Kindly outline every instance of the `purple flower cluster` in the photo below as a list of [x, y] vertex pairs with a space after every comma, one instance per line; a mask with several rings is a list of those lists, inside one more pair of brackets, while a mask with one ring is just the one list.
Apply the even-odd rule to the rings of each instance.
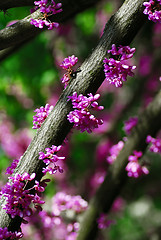
[[64, 157], [59, 157], [56, 155], [59, 150], [60, 152], [60, 150], [62, 146], [58, 146], [58, 147], [53, 145], [51, 146], [53, 147], [44, 149], [46, 150], [46, 154], [43, 152], [39, 152], [39, 159], [44, 161], [43, 162], [46, 164], [46, 168], [43, 168], [43, 171], [42, 171], [45, 175], [48, 171], [51, 174], [55, 174], [58, 170], [61, 174], [63, 171], [63, 170], [60, 166], [56, 165], [56, 162], [59, 160], [63, 160], [66, 158]]
[[64, 211], [68, 210], [72, 210], [77, 214], [79, 214], [83, 212], [87, 209], [88, 205], [88, 203], [78, 195], [74, 196], [69, 195], [63, 192], [59, 192], [54, 196], [53, 201], [53, 206], [52, 204], [53, 209], [53, 212], [55, 216], [59, 216], [63, 210]]
[[126, 121], [124, 123], [124, 130], [127, 135], [129, 135], [131, 132], [134, 126], [135, 127], [136, 126], [138, 122], [138, 118], [136, 117], [131, 117]]
[[149, 0], [149, 2], [145, 2], [142, 4], [146, 7], [143, 12], [144, 14], [148, 15], [148, 19], [154, 21], [152, 22], [156, 22], [161, 23], [161, 0]]
[[74, 107], [75, 109], [75, 110], [70, 112], [67, 116], [67, 120], [68, 119], [70, 123], [74, 123], [74, 127], [82, 132], [86, 131], [89, 133], [93, 132], [92, 131], [92, 129], [98, 128], [99, 125], [103, 124], [103, 123], [102, 119], [98, 119], [93, 115], [90, 113], [89, 109], [91, 109], [97, 111], [103, 110], [104, 108], [103, 106], [99, 106], [97, 102], [100, 96], [100, 94], [97, 94], [93, 96], [91, 92], [90, 94], [89, 92], [88, 97], [84, 96], [81, 94], [77, 96], [77, 93], [75, 92], [72, 94], [74, 95], [67, 97], [72, 100], [73, 109]]
[[8, 231], [7, 227], [3, 228], [0, 228], [0, 240], [3, 240], [8, 239], [13, 240], [11, 239], [16, 240], [22, 238], [23, 236], [22, 232], [14, 232]]
[[15, 159], [14, 159], [11, 165], [12, 166], [10, 166], [6, 169], [6, 173], [4, 174], [7, 174], [12, 175], [20, 160], [19, 158], [19, 160]]
[[109, 164], [113, 164], [113, 163], [116, 159], [119, 153], [122, 149], [124, 145], [124, 142], [123, 141], [119, 141], [116, 145], [113, 145], [109, 151], [110, 155], [110, 156], [107, 157], [107, 161]]
[[128, 159], [129, 161], [129, 162], [126, 167], [127, 168], [125, 168], [128, 173], [126, 174], [130, 177], [138, 178], [139, 177], [142, 175], [150, 173], [149, 172], [149, 171], [145, 166], [141, 166], [139, 163], [139, 159], [142, 157], [142, 153], [141, 151], [137, 152], [139, 151], [134, 151], [133, 154], [135, 155], [130, 155]]
[[[44, 16], [42, 19], [31, 19], [30, 23], [36, 27], [41, 28], [43, 28], [45, 24], [48, 28], [48, 30], [52, 30], [53, 28], [57, 28], [59, 25], [59, 23], [55, 22], [50, 22], [52, 21], [48, 20], [48, 17], [54, 14], [56, 14], [62, 11], [61, 6], [62, 8], [62, 4], [61, 3], [57, 3], [57, 4], [52, 0], [50, 5], [48, 4], [48, 0], [42, 0], [38, 1], [35, 1], [34, 3], [36, 6], [35, 10], [38, 10], [36, 9], [40, 8], [40, 12], [42, 12]], [[32, 12], [34, 11], [33, 9]]]
[[102, 212], [97, 220], [99, 230], [100, 229], [104, 229], [108, 228], [111, 224], [115, 224], [115, 221], [114, 220], [110, 220], [108, 219], [106, 214], [103, 213]]
[[[78, 234], [80, 217], [82, 213], [87, 209], [88, 205], [89, 204], [78, 195], [76, 196], [72, 196], [67, 194], [63, 192], [57, 192], [55, 196], [54, 195], [53, 200], [51, 204], [52, 208], [50, 208], [50, 212], [45, 211], [45, 210], [38, 212], [34, 212], [34, 213], [29, 219], [29, 225], [23, 224], [22, 229], [25, 235], [27, 235], [25, 239], [30, 239], [31, 233], [35, 232], [36, 229], [36, 235], [34, 239], [42, 239], [42, 235], [44, 239], [75, 240]], [[38, 228], [36, 227], [39, 226]]]
[[71, 218], [73, 219], [71, 224], [70, 222], [66, 227], [67, 232], [66, 233], [65, 240], [76, 240], [77, 235], [79, 228], [79, 223], [78, 218], [79, 220], [79, 214], [80, 214], [87, 210], [88, 204], [82, 197], [78, 195], [74, 196], [69, 195], [63, 192], [58, 192], [53, 198], [53, 203], [52, 207], [54, 216], [60, 218], [61, 221], [61, 214], [63, 217], [63, 213], [68, 215], [68, 212], [70, 212], [70, 215], [74, 217]]
[[161, 139], [157, 138], [159, 139], [155, 138], [152, 138], [149, 134], [146, 139], [146, 142], [151, 144], [150, 148], [149, 149], [150, 151], [156, 153], [160, 153], [161, 155]]
[[126, 81], [128, 75], [130, 76], [134, 76], [134, 72], [133, 74], [132, 70], [136, 69], [136, 66], [129, 66], [128, 64], [128, 60], [133, 57], [134, 51], [135, 53], [135, 48], [132, 48], [132, 49], [128, 46], [122, 46], [120, 45], [117, 50], [117, 48], [115, 44], [113, 44], [111, 50], [108, 50], [108, 53], [110, 53], [115, 57], [107, 59], [106, 57], [103, 61], [104, 63], [104, 70], [106, 79], [109, 83], [114, 85], [117, 87], [122, 87], [123, 83], [123, 81]]
[[[30, 189], [26, 189], [26, 185], [30, 182], [35, 179], [36, 174], [34, 173], [30, 175], [27, 173], [25, 173], [21, 175], [17, 173], [13, 176], [9, 177], [10, 181], [3, 187], [0, 194], [2, 195], [3, 194], [6, 199], [6, 203], [2, 206], [5, 211], [6, 209], [6, 213], [10, 214], [11, 218], [14, 218], [15, 216], [19, 216], [22, 218], [33, 215], [32, 214], [32, 210], [30, 206], [31, 203], [34, 203], [36, 209], [40, 209], [42, 208], [38, 205], [43, 203], [45, 202], [41, 200], [40, 196], [40, 193], [44, 191], [46, 186], [45, 180], [40, 183], [36, 181], [35, 180], [35, 185], [31, 188]], [[31, 191], [35, 190], [35, 191], [31, 193]]]
[[65, 83], [64, 88], [65, 86], [65, 89], [68, 84], [70, 79], [71, 79], [71, 75], [73, 74], [74, 70], [71, 68], [78, 62], [78, 58], [73, 55], [72, 56], [68, 56], [70, 57], [64, 59], [62, 63], [60, 65], [61, 68], [66, 70], [68, 71], [64, 74], [62, 79], [61, 80], [64, 85]]
[[38, 109], [38, 108], [33, 112], [36, 112], [36, 114], [37, 115], [33, 116], [33, 129], [37, 129], [41, 127], [42, 124], [52, 110], [53, 109], [53, 105], [50, 106], [49, 104], [46, 104], [44, 108], [43, 106]]

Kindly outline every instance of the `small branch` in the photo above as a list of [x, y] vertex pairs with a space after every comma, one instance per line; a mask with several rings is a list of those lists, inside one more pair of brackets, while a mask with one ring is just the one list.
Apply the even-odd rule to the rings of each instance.
[[[40, 29], [30, 24], [30, 20], [31, 18], [35, 19], [43, 17], [42, 13], [38, 10], [32, 14], [12, 25], [1, 30], [0, 33], [0, 50], [11, 47], [12, 46], [20, 44], [20, 43], [25, 41], [34, 37], [38, 34], [47, 29], [47, 28]], [[98, 2], [98, 0], [76, 0], [78, 1], [70, 0], [64, 0], [63, 5], [62, 4], [63, 11], [50, 17], [51, 21], [61, 23], [67, 20], [72, 17], [76, 14], [88, 8]]]
[[0, 9], [2, 10], [6, 10], [10, 8], [18, 7], [29, 6], [33, 6], [34, 4], [34, 0], [13, 0], [15, 1], [11, 0], [4, 0], [6, 1], [1, 1], [0, 4]]
[[[39, 152], [44, 151], [46, 147], [51, 147], [52, 144], [57, 146], [61, 144], [73, 126], [67, 121], [67, 115], [72, 109], [72, 105], [70, 101], [67, 101], [67, 97], [72, 95], [75, 90], [79, 94], [95, 93], [104, 80], [103, 64], [103, 60], [106, 55], [107, 58], [107, 50], [110, 49], [113, 43], [117, 44], [128, 45], [133, 39], [143, 24], [145, 20], [144, 16], [142, 12], [142, 4], [144, 0], [128, 0], [121, 7], [116, 14], [114, 14], [106, 25], [104, 33], [97, 46], [92, 53], [86, 60], [82, 65], [75, 79], [73, 79], [61, 95], [56, 105], [53, 110], [37, 132], [31, 143], [26, 151], [23, 156], [16, 170], [20, 174], [27, 172], [30, 174], [35, 172], [38, 180], [40, 180], [42, 176], [42, 161], [39, 160]], [[7, 215], [3, 209], [1, 209], [0, 214], [0, 227], [7, 227], [11, 230], [19, 227], [19, 223], [17, 224], [16, 220], [11, 218]], [[3, 202], [3, 198], [1, 202]]]

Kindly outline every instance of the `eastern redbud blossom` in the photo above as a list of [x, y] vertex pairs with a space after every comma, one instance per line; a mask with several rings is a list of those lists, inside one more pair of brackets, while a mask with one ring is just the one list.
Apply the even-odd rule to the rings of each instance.
[[124, 130], [127, 135], [129, 135], [131, 132], [134, 126], [135, 127], [136, 126], [138, 122], [138, 118], [136, 117], [131, 117], [126, 121], [124, 123]]
[[72, 210], [77, 214], [84, 212], [87, 208], [88, 207], [88, 203], [83, 199], [82, 198], [82, 197], [78, 195], [76, 196], [72, 196], [67, 194], [63, 192], [58, 192], [53, 198], [53, 204], [52, 209], [53, 207], [53, 212], [55, 216], [59, 216], [61, 213], [62, 212], [68, 210]]
[[149, 0], [149, 2], [145, 2], [142, 4], [146, 7], [143, 12], [144, 14], [148, 15], [148, 19], [154, 21], [152, 22], [157, 22], [161, 23], [161, 0]]
[[43, 106], [38, 109], [38, 108], [35, 110], [33, 111], [37, 113], [35, 114], [37, 115], [33, 116], [33, 127], [31, 128], [36, 129], [37, 129], [41, 127], [42, 124], [52, 110], [53, 109], [53, 105], [50, 106], [49, 104], [46, 104], [44, 108]]
[[119, 141], [116, 145], [113, 145], [109, 151], [110, 155], [110, 156], [107, 157], [107, 161], [109, 164], [113, 164], [113, 163], [116, 159], [119, 153], [122, 149], [124, 145], [124, 142], [123, 141]]
[[103, 213], [102, 212], [97, 220], [99, 230], [100, 229], [104, 229], [110, 227], [111, 224], [115, 224], [115, 221], [114, 220], [110, 220], [108, 219], [106, 214]]
[[160, 153], [161, 155], [161, 139], [157, 138], [154, 138], [149, 135], [148, 135], [146, 139], [146, 142], [151, 144], [150, 148], [149, 149], [150, 151], [156, 153]]
[[7, 174], [12, 175], [19, 162], [20, 158], [19, 160], [15, 159], [14, 159], [11, 165], [12, 166], [10, 166], [6, 169], [6, 173], [4, 174]]
[[68, 56], [70, 57], [64, 59], [63, 61], [60, 65], [61, 68], [66, 70], [68, 71], [64, 74], [62, 79], [61, 80], [64, 85], [65, 89], [68, 84], [71, 78], [71, 76], [74, 72], [75, 71], [71, 68], [78, 62], [78, 58], [73, 55], [72, 56]]
[[11, 240], [13, 239], [14, 240], [14, 239], [17, 240], [23, 237], [23, 236], [22, 232], [14, 232], [8, 231], [8, 228], [6, 227], [4, 228], [0, 228], [0, 240], [10, 239]]
[[[2, 205], [2, 207], [13, 219], [16, 215], [22, 218], [27, 217], [32, 215], [32, 210], [30, 206], [31, 203], [34, 203], [37, 208], [39, 204], [43, 204], [45, 202], [41, 200], [41, 199], [39, 195], [42, 191], [42, 187], [40, 190], [40, 186], [38, 189], [38, 184], [30, 189], [25, 189], [26, 186], [28, 182], [34, 180], [36, 175], [35, 173], [34, 173], [30, 175], [27, 173], [25, 173], [21, 175], [17, 173], [13, 176], [9, 177], [10, 181], [2, 188], [1, 193], [6, 199], [6, 203]], [[31, 194], [31, 190], [32, 190], [35, 189], [35, 193]]]
[[56, 14], [62, 11], [61, 6], [62, 8], [62, 4], [61, 3], [57, 3], [57, 4], [52, 0], [50, 5], [48, 4], [48, 0], [42, 0], [38, 1], [35, 1], [34, 4], [36, 5], [35, 9], [32, 9], [32, 13], [33, 12], [39, 8], [40, 8], [40, 12], [42, 12], [44, 16], [42, 18], [38, 19], [31, 19], [30, 23], [36, 27], [41, 28], [43, 28], [45, 24], [48, 28], [48, 30], [52, 30], [53, 28], [57, 28], [59, 25], [59, 23], [55, 22], [50, 22], [52, 21], [48, 20], [48, 17], [54, 14]]
[[135, 48], [131, 48], [128, 46], [122, 46], [120, 45], [117, 50], [117, 48], [115, 44], [113, 44], [111, 50], [108, 50], [108, 53], [110, 53], [115, 57], [107, 59], [106, 57], [103, 61], [104, 63], [104, 70], [106, 79], [109, 83], [114, 85], [117, 87], [122, 87], [123, 83], [123, 81], [126, 81], [128, 75], [130, 76], [134, 76], [134, 72], [133, 74], [132, 70], [136, 69], [136, 66], [129, 66], [128, 61], [128, 59], [132, 58], [135, 51]]
[[134, 151], [133, 154], [135, 155], [130, 155], [128, 159], [129, 161], [129, 162], [126, 167], [127, 168], [125, 168], [128, 173], [126, 174], [130, 177], [138, 178], [139, 177], [142, 175], [148, 174], [149, 172], [149, 171], [145, 166], [141, 166], [139, 163], [139, 160], [142, 156], [142, 152]]
[[62, 146], [58, 146], [58, 147], [53, 145], [51, 146], [53, 147], [44, 149], [46, 150], [46, 154], [43, 152], [39, 152], [39, 159], [44, 161], [43, 162], [46, 164], [46, 168], [43, 168], [43, 171], [42, 171], [45, 175], [48, 171], [51, 174], [55, 174], [58, 170], [61, 174], [63, 171], [63, 170], [60, 166], [56, 165], [56, 162], [59, 160], [63, 160], [66, 158], [64, 157], [60, 157], [56, 155], [59, 150], [60, 152], [60, 150]]
[[68, 119], [70, 123], [74, 123], [74, 127], [82, 132], [86, 131], [89, 133], [91, 133], [93, 129], [98, 128], [99, 125], [103, 124], [103, 123], [102, 119], [98, 119], [93, 115], [91, 114], [89, 110], [91, 109], [92, 110], [99, 111], [104, 109], [104, 107], [98, 105], [97, 100], [99, 99], [100, 95], [101, 94], [97, 94], [93, 96], [91, 92], [90, 94], [89, 92], [88, 97], [84, 96], [81, 94], [77, 96], [77, 93], [75, 92], [74, 91], [73, 95], [68, 97], [72, 102], [73, 108], [75, 108], [75, 110], [70, 112], [67, 116], [67, 120]]

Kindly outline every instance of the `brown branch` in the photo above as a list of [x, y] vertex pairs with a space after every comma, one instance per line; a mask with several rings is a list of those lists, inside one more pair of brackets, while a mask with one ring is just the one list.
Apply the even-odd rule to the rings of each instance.
[[10, 8], [18, 7], [29, 6], [33, 6], [34, 4], [34, 0], [13, 0], [15, 1], [11, 0], [4, 0], [6, 1], [1, 1], [0, 4], [0, 9], [5, 10], [9, 9]]
[[[42, 13], [38, 10], [37, 11], [23, 19], [12, 25], [1, 30], [0, 33], [0, 50], [11, 47], [12, 46], [17, 45], [34, 37], [38, 34], [47, 29], [47, 28], [40, 29], [30, 24], [30, 18], [37, 19], [42, 17]], [[78, 1], [70, 0], [64, 0], [62, 4], [63, 11], [50, 17], [50, 21], [57, 22], [61, 23], [71, 18], [76, 14], [92, 6], [99, 1], [97, 0], [76, 0]]]
[[[142, 12], [142, 6], [143, 0], [127, 0], [122, 6], [115, 15], [113, 15], [107, 24], [104, 33], [97, 46], [92, 53], [81, 66], [80, 71], [63, 92], [58, 101], [55, 107], [51, 113], [42, 125], [33, 139], [27, 150], [24, 154], [16, 170], [16, 172], [21, 174], [25, 172], [31, 173], [35, 172], [38, 180], [40, 180], [42, 176], [42, 162], [38, 159], [40, 151], [44, 151], [46, 147], [49, 147], [53, 144], [57, 146], [61, 144], [69, 132], [72, 126], [67, 120], [67, 115], [72, 109], [71, 102], [67, 101], [67, 97], [71, 95], [75, 91], [79, 94], [86, 94], [90, 92], [94, 94], [102, 83], [104, 79], [103, 64], [103, 60], [106, 55], [107, 57], [107, 50], [110, 49], [113, 43], [117, 44], [128, 45], [133, 39], [141, 27], [145, 20], [144, 16]], [[9, 227], [10, 230], [14, 230], [19, 228], [20, 222], [10, 218], [2, 208], [0, 214], [0, 227]], [[3, 198], [1, 202], [5, 201]]]

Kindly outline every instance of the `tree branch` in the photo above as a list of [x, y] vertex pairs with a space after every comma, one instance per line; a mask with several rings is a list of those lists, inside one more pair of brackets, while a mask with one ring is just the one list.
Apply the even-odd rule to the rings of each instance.
[[18, 7], [29, 6], [33, 6], [34, 4], [34, 0], [13, 0], [15, 1], [11, 0], [4, 0], [6, 1], [1, 1], [0, 4], [0, 9], [5, 10], [9, 9], [10, 8]]
[[[35, 19], [43, 17], [42, 13], [38, 10], [37, 11], [12, 25], [1, 30], [0, 33], [0, 50], [11, 47], [12, 46], [17, 45], [34, 37], [38, 34], [47, 29], [47, 28], [40, 29], [30, 24], [30, 20], [31, 18]], [[61, 23], [69, 19], [75, 15], [76, 14], [90, 7], [99, 1], [97, 0], [76, 0], [78, 1], [72, 0], [64, 0], [63, 5], [62, 4], [63, 11], [50, 17], [50, 21], [57, 22]]]
[[[136, 34], [143, 24], [145, 20], [142, 7], [143, 0], [127, 0], [121, 7], [116, 14], [114, 14], [106, 25], [104, 33], [97, 46], [92, 53], [86, 60], [82, 65], [75, 79], [73, 79], [61, 95], [55, 107], [36, 134], [28, 148], [24, 154], [22, 158], [15, 171], [21, 174], [25, 172], [31, 173], [35, 172], [38, 180], [40, 180], [42, 176], [42, 161], [39, 160], [39, 152], [44, 151], [46, 147], [51, 147], [52, 144], [57, 146], [61, 144], [73, 126], [67, 121], [67, 115], [72, 109], [71, 101], [67, 101], [67, 97], [71, 95], [75, 91], [79, 94], [95, 93], [104, 80], [103, 64], [103, 60], [106, 55], [107, 57], [107, 50], [110, 49], [113, 43], [117, 44], [128, 45], [133, 39]], [[9, 227], [10, 230], [14, 230], [19, 228], [20, 222], [14, 219], [12, 219], [7, 215], [3, 209], [1, 209], [0, 214], [0, 227]], [[1, 202], [5, 201], [3, 198]]]

